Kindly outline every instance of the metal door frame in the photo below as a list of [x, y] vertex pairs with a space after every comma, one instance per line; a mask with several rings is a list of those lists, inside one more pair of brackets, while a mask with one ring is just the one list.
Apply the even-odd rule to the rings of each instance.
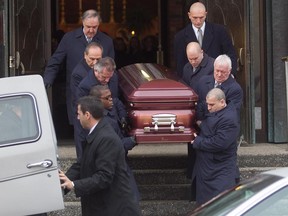
[[[4, 0], [5, 7], [5, 11], [7, 11], [5, 23], [6, 34], [5, 35], [7, 43], [7, 48], [6, 50], [8, 62], [7, 68], [7, 72], [4, 76], [9, 76], [24, 75], [22, 74], [17, 74], [18, 68], [20, 68], [21, 64], [18, 50], [17, 45], [18, 42], [16, 32], [17, 34], [16, 18], [17, 14], [16, 7], [16, 0]], [[46, 63], [51, 54], [51, 1], [41, 1], [41, 4], [43, 4], [43, 9], [41, 17], [43, 20], [43, 25], [44, 37], [45, 42], [44, 43], [44, 57]], [[33, 1], [39, 1], [35, 0]]]
[[9, 65], [8, 58], [8, 47], [9, 43], [8, 38], [9, 38], [8, 31], [9, 33], [7, 22], [9, 20], [8, 17], [8, 0], [2, 0], [1, 3], [3, 3], [3, 11], [2, 9], [3, 15], [3, 25], [0, 27], [3, 28], [3, 38], [4, 56], [4, 61], [0, 63], [3, 64], [3, 68], [2, 65], [1, 65], [1, 69], [4, 69], [3, 73], [1, 70], [0, 74], [0, 77], [4, 77], [8, 76], [8, 69]]

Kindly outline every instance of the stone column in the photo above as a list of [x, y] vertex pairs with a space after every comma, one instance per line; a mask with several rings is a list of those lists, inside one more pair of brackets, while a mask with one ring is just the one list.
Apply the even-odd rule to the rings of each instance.
[[272, 102], [272, 118], [274, 134], [273, 138], [273, 142], [279, 143], [284, 142], [288, 142], [288, 123], [286, 94], [287, 94], [286, 88], [285, 69], [285, 65], [281, 58], [288, 55], [288, 18], [287, 14], [288, 8], [288, 0], [272, 0], [270, 5], [271, 7], [271, 33], [272, 55], [270, 55], [272, 58], [272, 97], [273, 104]]

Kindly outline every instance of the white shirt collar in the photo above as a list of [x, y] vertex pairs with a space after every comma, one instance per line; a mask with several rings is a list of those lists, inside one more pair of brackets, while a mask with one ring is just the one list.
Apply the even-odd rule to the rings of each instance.
[[98, 123], [98, 122], [90, 129], [89, 134], [94, 130]]
[[[88, 38], [85, 34], [83, 29], [83, 33], [87, 41], [88, 41]], [[94, 38], [89, 38], [92, 40]]]
[[[202, 30], [202, 34], [204, 37], [205, 25], [206, 27], [206, 22], [205, 21], [200, 29]], [[192, 27], [197, 38], [198, 32], [198, 28], [196, 28], [192, 23]]]

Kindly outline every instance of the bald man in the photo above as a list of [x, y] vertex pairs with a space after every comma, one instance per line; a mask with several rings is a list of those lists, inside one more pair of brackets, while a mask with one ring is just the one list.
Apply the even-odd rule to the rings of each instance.
[[208, 75], [212, 75], [213, 73], [214, 68], [213, 66], [214, 62], [214, 58], [210, 57], [206, 54], [204, 52], [201, 48], [198, 42], [191, 42], [187, 45], [186, 49], [186, 53], [188, 61], [185, 66], [184, 66], [182, 79], [186, 85], [191, 87], [195, 91], [199, 88], [197, 87], [199, 79], [203, 76]]
[[[200, 127], [200, 131], [199, 135], [195, 134], [195, 139], [190, 143], [196, 151], [196, 160], [192, 176], [192, 193], [196, 193], [196, 202], [199, 206], [224, 191], [236, 185], [235, 177], [239, 172], [237, 165], [237, 138], [240, 131], [240, 127], [237, 114], [237, 110], [234, 105], [234, 103], [227, 103], [225, 94], [220, 88], [213, 88], [206, 94], [206, 105], [209, 112], [206, 119], [203, 120], [199, 126]], [[194, 182], [196, 187], [193, 187]]]
[[[184, 65], [188, 62], [185, 51], [186, 47], [189, 42], [200, 42], [202, 48], [205, 53], [210, 57], [215, 58], [222, 54], [227, 54], [231, 58], [232, 64], [232, 74], [236, 75], [235, 74], [237, 70], [237, 55], [230, 36], [226, 30], [225, 26], [213, 23], [207, 22], [206, 20], [207, 12], [204, 4], [197, 2], [192, 4], [189, 10], [188, 15], [191, 23], [187, 25], [184, 29], [180, 30], [175, 36], [174, 41], [174, 52], [177, 68], [177, 73], [179, 77], [182, 77], [183, 69]], [[199, 30], [201, 30], [201, 36], [199, 40]]]

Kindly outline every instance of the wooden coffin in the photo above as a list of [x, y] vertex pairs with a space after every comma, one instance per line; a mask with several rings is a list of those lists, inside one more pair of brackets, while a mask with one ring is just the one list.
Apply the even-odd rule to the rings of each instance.
[[119, 82], [119, 86], [122, 99], [127, 108], [130, 125], [131, 129], [129, 133], [136, 136], [137, 143], [177, 143], [190, 142], [193, 138], [195, 118], [195, 107], [198, 97], [192, 89], [177, 81], [172, 79], [173, 73], [168, 68], [161, 65], [148, 63], [140, 63], [138, 64], [128, 65], [118, 70]]

